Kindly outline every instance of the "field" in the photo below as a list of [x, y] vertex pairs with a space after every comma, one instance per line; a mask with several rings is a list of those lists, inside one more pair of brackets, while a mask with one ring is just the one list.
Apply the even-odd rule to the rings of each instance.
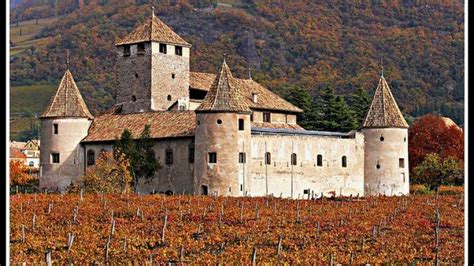
[[[153, 195], [100, 195], [84, 194], [82, 198], [79, 194], [52, 195], [38, 194], [28, 195], [20, 194], [10, 196], [10, 263], [45, 263], [45, 254], [49, 254], [53, 263], [63, 264], [70, 263], [87, 264], [108, 262], [114, 264], [133, 261], [140, 264], [159, 263], [204, 263], [209, 264], [250, 263], [329, 264], [331, 260], [334, 264], [397, 263], [433, 263], [436, 257], [435, 228], [438, 228], [438, 259], [440, 263], [464, 263], [464, 204], [463, 191], [455, 190], [450, 193], [435, 195], [411, 195], [407, 197], [378, 197], [306, 200], [292, 200], [268, 197], [252, 198], [236, 198], [177, 195], [173, 196]], [[439, 207], [440, 223], [436, 226], [436, 211]]]
[[[14, 44], [10, 46], [10, 56], [17, 56], [35, 44], [40, 46], [48, 42], [45, 38], [38, 38], [37, 35], [42, 29], [50, 24], [56, 20], [56, 18], [45, 18], [43, 19], [38, 19], [38, 24], [36, 24], [36, 20], [21, 21], [18, 25], [15, 23], [10, 24], [10, 41]], [[19, 33], [21, 28], [21, 34]]]

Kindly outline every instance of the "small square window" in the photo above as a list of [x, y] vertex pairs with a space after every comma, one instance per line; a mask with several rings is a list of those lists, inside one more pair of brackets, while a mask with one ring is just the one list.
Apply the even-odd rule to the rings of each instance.
[[271, 116], [270, 112], [264, 112], [263, 115], [263, 122], [271, 122]]
[[165, 54], [167, 53], [167, 45], [165, 44], [160, 43], [159, 46], [159, 52]]
[[53, 124], [53, 132], [54, 134], [58, 134], [58, 124]]
[[179, 56], [182, 56], [182, 47], [180, 46], [176, 46], [175, 49], [175, 54]]
[[144, 55], [145, 51], [145, 44], [143, 43], [139, 43], [137, 46], [137, 54], [140, 55]]
[[52, 153], [51, 156], [52, 159], [52, 163], [59, 163], [60, 161], [60, 154], [58, 153]]
[[244, 119], [239, 119], [239, 123], [238, 127], [239, 125], [239, 129], [240, 131], [244, 130]]
[[217, 154], [215, 152], [211, 152], [210, 154], [209, 152], [209, 163], [217, 163]]
[[129, 45], [125, 45], [124, 48], [124, 55], [123, 55], [124, 57], [129, 56], [130, 56], [130, 47]]
[[239, 163], [246, 163], [246, 154], [242, 152], [240, 152], [239, 155]]
[[399, 158], [399, 168], [404, 168], [405, 166], [404, 162], [404, 158]]

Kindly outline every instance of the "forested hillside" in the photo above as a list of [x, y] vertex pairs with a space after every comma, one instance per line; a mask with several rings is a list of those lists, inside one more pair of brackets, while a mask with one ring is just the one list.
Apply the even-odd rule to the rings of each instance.
[[[312, 106], [312, 97], [317, 97], [322, 89], [332, 88], [339, 95], [351, 95], [358, 88], [365, 90], [370, 96], [376, 88], [383, 60], [384, 74], [403, 112], [414, 117], [430, 112], [438, 112], [453, 119], [458, 124], [463, 125], [464, 92], [464, 5], [462, 1], [423, 0], [413, 1], [371, 1], [367, 0], [349, 1], [342, 0], [328, 1], [219, 1], [225, 4], [220, 4], [207, 0], [146, 1], [106, 0], [25, 0], [11, 11], [11, 22], [45, 17], [58, 16], [52, 23], [40, 31], [37, 37], [46, 41], [34, 45], [26, 51], [15, 56], [11, 62], [11, 85], [16, 86], [43, 83], [57, 83], [65, 69], [66, 48], [71, 50], [71, 68], [80, 89], [93, 113], [102, 111], [114, 104], [115, 75], [114, 70], [115, 40], [126, 34], [150, 16], [150, 6], [154, 5], [158, 16], [192, 45], [191, 70], [203, 72], [215, 72], [222, 61], [222, 52], [227, 53], [229, 66], [237, 77], [246, 77], [250, 66], [253, 78], [298, 105]], [[308, 96], [309, 103], [298, 102]]]

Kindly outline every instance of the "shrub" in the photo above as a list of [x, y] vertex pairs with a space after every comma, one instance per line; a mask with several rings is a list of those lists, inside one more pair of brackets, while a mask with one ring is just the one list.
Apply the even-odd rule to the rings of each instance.
[[445, 159], [441, 159], [439, 155], [434, 153], [432, 153], [427, 155], [422, 163], [417, 166], [414, 170], [413, 181], [414, 183], [425, 184], [429, 186], [430, 190], [438, 190], [440, 185], [450, 185], [448, 184], [462, 185], [464, 172], [462, 167], [460, 163], [451, 157]]

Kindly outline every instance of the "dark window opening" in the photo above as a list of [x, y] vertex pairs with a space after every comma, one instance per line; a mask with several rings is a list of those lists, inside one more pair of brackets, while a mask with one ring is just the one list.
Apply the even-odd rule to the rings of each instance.
[[215, 152], [211, 152], [210, 154], [209, 152], [209, 156], [208, 160], [209, 158], [209, 163], [217, 163], [217, 154]]
[[222, 124], [222, 120], [220, 119], [218, 119], [217, 122], [217, 124]]
[[291, 156], [291, 164], [293, 165], [297, 165], [297, 155], [294, 153], [292, 153]]
[[323, 164], [322, 160], [323, 161], [322, 155], [318, 154], [320, 155], [317, 155], [317, 166], [322, 166]]
[[161, 44], [160, 42], [159, 47], [159, 52], [162, 53], [166, 54], [167, 52], [167, 48], [166, 44]]
[[60, 161], [60, 154], [58, 153], [52, 153], [51, 156], [52, 159], [52, 163], [59, 163]]
[[136, 100], [136, 96], [134, 94], [132, 97], [132, 101], [135, 102]]
[[271, 165], [271, 154], [270, 152], [266, 152], [265, 155], [265, 164], [269, 165], [270, 163]]
[[166, 149], [165, 154], [165, 162], [168, 166], [169, 165], [173, 164], [173, 153], [172, 149]]
[[175, 79], [175, 74], [173, 72], [171, 75], [172, 79]]
[[95, 154], [94, 150], [88, 150], [87, 153], [87, 166], [90, 166], [95, 164]]
[[342, 156], [342, 167], [347, 167], [347, 157], [346, 156]]
[[253, 111], [250, 115], [250, 121], [254, 121]]
[[303, 193], [306, 194], [310, 194], [310, 189], [304, 189]]
[[243, 191], [243, 186], [244, 185], [240, 184], [240, 191]]
[[271, 122], [271, 113], [269, 112], [264, 112], [263, 115], [263, 122]]
[[174, 194], [173, 191], [169, 190], [165, 192], [166, 195], [171, 196]]
[[172, 99], [171, 95], [168, 95], [167, 98], [168, 101], [171, 101]]
[[244, 130], [244, 119], [239, 119], [239, 125], [238, 123], [239, 130], [242, 130], [240, 131]]
[[135, 73], [135, 78], [138, 78], [139, 77], [138, 73]]
[[193, 143], [189, 145], [188, 150], [188, 155], [189, 161], [190, 163], [194, 163], [194, 160], [195, 148]]
[[377, 163], [376, 168], [379, 169], [381, 168], [379, 167], [381, 167], [379, 163]]
[[208, 187], [204, 185], [202, 185], [201, 188], [202, 195], [208, 195]]
[[58, 124], [53, 124], [53, 132], [54, 134], [58, 134]]
[[182, 48], [181, 46], [176, 46], [175, 49], [175, 54], [179, 56], [182, 56], [182, 51], [183, 53]]
[[140, 55], [144, 55], [145, 51], [145, 44], [143, 43], [139, 43], [137, 46], [137, 54]]
[[406, 137], [404, 137], [404, 142], [406, 142]]
[[404, 158], [399, 158], [399, 168], [404, 168], [405, 167], [404, 164]]
[[380, 138], [380, 141], [384, 141], [384, 137], [382, 135]]
[[246, 163], [246, 154], [242, 152], [240, 152], [239, 155], [239, 163]]
[[125, 45], [124, 48], [124, 57], [129, 56], [130, 56], [130, 46], [129, 45]]

